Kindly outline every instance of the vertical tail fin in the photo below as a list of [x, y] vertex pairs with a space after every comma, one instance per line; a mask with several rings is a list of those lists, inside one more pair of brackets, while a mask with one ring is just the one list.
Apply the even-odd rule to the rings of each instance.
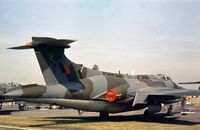
[[62, 39], [58, 40], [58, 39], [42, 37], [33, 37], [32, 40], [33, 41], [28, 43], [24, 46], [20, 46], [11, 48], [9, 49], [28, 49], [33, 48], [34, 50], [40, 66], [43, 76], [47, 85], [61, 83], [59, 84], [64, 84], [69, 82], [78, 80], [80, 77], [81, 76], [77, 74], [77, 70], [79, 66], [71, 62], [64, 54], [64, 49], [71, 47], [68, 45], [72, 42], [74, 42], [74, 40], [70, 40]]

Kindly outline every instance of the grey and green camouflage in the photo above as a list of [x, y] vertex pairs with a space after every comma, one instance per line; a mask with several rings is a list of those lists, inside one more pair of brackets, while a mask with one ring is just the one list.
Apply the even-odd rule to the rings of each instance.
[[100, 71], [96, 65], [93, 69], [86, 68], [81, 64], [77, 64], [73, 62], [66, 57], [64, 53], [64, 48], [70, 48], [70, 43], [74, 42], [74, 40], [58, 39], [42, 37], [33, 37], [31, 42], [27, 43], [25, 46], [21, 46], [10, 48], [11, 49], [34, 49], [37, 58], [44, 78], [47, 85], [36, 85], [38, 84], [25, 85], [14, 89], [3, 95], [8, 98], [14, 98], [17, 100], [22, 100], [30, 102], [54, 104], [57, 105], [71, 107], [79, 110], [92, 111], [103, 113], [114, 113], [133, 110], [142, 109], [147, 107], [149, 113], [153, 113], [161, 111], [161, 104], [168, 104], [180, 101], [184, 96], [191, 95], [200, 95], [200, 91], [188, 90], [184, 89], [173, 82], [168, 76], [160, 74], [156, 75], [126, 75], [118, 73], [113, 73]]

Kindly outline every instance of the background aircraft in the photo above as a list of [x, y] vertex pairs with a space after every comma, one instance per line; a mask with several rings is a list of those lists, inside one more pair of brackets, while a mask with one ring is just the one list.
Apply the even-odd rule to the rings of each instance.
[[[26, 102], [22, 101], [17, 100], [19, 101], [17, 101], [11, 98], [11, 99], [6, 98], [6, 100], [3, 96], [3, 94], [4, 94], [9, 91], [11, 90], [9, 89], [14, 90], [15, 88], [19, 88], [23, 86], [22, 84], [12, 82], [10, 83], [0, 83], [0, 109], [2, 109], [3, 105], [3, 103], [6, 103], [11, 102], [9, 103], [13, 102], [11, 103], [15, 102], [15, 104], [18, 104], [19, 111], [20, 110], [22, 111], [27, 110], [28, 106], [27, 106]], [[41, 105], [42, 104], [35, 104], [33, 105], [37, 107]], [[36, 85], [34, 84], [27, 84], [29, 85], [24, 85], [27, 86]], [[30, 104], [30, 103], [27, 105], [32, 105], [34, 104]]]
[[109, 113], [115, 113], [136, 110], [146, 108], [144, 115], [144, 119], [150, 119], [151, 115], [161, 111], [162, 104], [169, 104], [181, 101], [183, 97], [189, 95], [194, 96], [200, 95], [200, 91], [190, 90], [184, 89], [176, 84], [167, 76], [161, 74], [155, 75], [125, 75], [99, 71], [98, 69], [90, 69], [85, 67], [81, 64], [77, 64], [68, 59], [64, 54], [64, 49], [71, 47], [68, 45], [76, 40], [58, 39], [43, 37], [33, 37], [31, 42], [26, 43], [24, 46], [13, 47], [9, 49], [34, 49], [37, 58], [44, 78], [47, 85], [32, 85], [22, 86], [14, 89], [10, 89], [4, 96], [7, 98], [13, 98], [16, 100], [20, 100], [37, 103], [44, 103], [64, 106], [80, 110], [96, 112], [100, 112], [100, 117], [105, 118], [109, 117]]

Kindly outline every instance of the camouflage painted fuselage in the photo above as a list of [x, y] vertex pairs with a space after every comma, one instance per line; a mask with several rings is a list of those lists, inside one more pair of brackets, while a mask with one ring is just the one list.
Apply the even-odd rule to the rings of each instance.
[[[100, 110], [112, 113], [138, 109], [144, 108], [149, 104], [139, 103], [132, 105], [137, 92], [138, 91], [145, 88], [154, 88], [158, 87], [169, 88], [175, 88], [180, 89], [177, 85], [170, 80], [160, 79], [155, 75], [143, 75], [127, 76], [125, 75], [120, 78], [115, 76], [110, 76], [101, 74], [103, 75], [95, 75], [87, 78], [81, 79], [76, 82], [72, 82], [65, 84], [60, 84], [50, 85], [46, 86], [33, 84], [34, 85], [26, 85], [15, 89], [15, 91], [11, 90], [6, 94], [9, 95], [15, 96], [20, 99], [31, 99], [30, 102], [41, 102], [32, 100], [39, 98], [48, 99], [66, 99], [85, 100], [96, 101], [96, 103], [101, 102], [99, 103], [105, 102], [103, 106], [101, 103], [102, 109]], [[114, 91], [116, 94], [116, 98], [111, 102], [106, 95], [109, 91]], [[177, 96], [174, 100], [166, 101], [162, 103], [172, 103], [173, 101], [177, 101]], [[63, 105], [58, 103], [54, 102], [49, 102], [52, 104]], [[100, 111], [95, 107], [96, 108], [88, 111]], [[64, 104], [63, 106], [71, 107], [71, 105]], [[40, 101], [43, 103], [49, 103], [48, 101]], [[100, 108], [97, 104], [91, 104]], [[151, 77], [155, 77], [152, 80]], [[86, 107], [84, 110], [88, 110]], [[72, 108], [77, 108], [72, 106]], [[30, 101], [26, 100], [24, 101]]]
[[113, 113], [144, 108], [148, 106], [151, 113], [159, 112], [161, 107], [161, 103], [170, 103], [179, 101], [184, 95], [200, 95], [200, 93], [195, 91], [191, 91], [185, 90], [175, 84], [169, 77], [162, 75], [126, 75], [104, 72], [98, 70], [90, 69], [85, 67], [81, 64], [76, 64], [67, 58], [64, 53], [64, 49], [70, 47], [69, 44], [74, 40], [65, 40], [61, 39], [33, 37], [31, 42], [28, 43], [24, 46], [14, 47], [10, 49], [34, 49], [37, 58], [44, 78], [47, 86], [33, 84], [24, 86], [9, 90], [4, 96], [7, 98], [14, 98], [17, 100], [22, 100], [30, 102], [40, 103], [57, 104], [55, 105], [65, 106], [81, 110], [101, 112], [106, 112]]

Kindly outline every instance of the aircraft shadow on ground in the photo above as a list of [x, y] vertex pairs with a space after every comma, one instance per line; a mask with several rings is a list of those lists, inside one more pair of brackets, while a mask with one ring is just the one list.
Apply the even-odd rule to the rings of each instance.
[[[85, 116], [77, 117], [51, 117], [45, 118], [48, 120], [40, 120], [43, 121], [50, 121], [55, 122], [51, 124], [34, 125], [28, 126], [31, 127], [40, 127], [48, 125], [55, 125], [55, 123], [57, 124], [71, 124], [88, 123], [105, 122], [105, 121], [114, 122], [120, 122], [133, 121], [137, 121], [146, 122], [143, 119], [143, 115], [130, 115], [126, 116], [111, 116], [106, 120], [101, 120], [98, 116], [84, 117]], [[180, 118], [180, 120], [178, 117], [170, 118], [165, 118], [165, 114], [155, 114], [150, 122], [156, 123], [167, 124], [185, 125], [196, 125], [200, 124], [200, 122], [196, 122], [184, 120]]]

